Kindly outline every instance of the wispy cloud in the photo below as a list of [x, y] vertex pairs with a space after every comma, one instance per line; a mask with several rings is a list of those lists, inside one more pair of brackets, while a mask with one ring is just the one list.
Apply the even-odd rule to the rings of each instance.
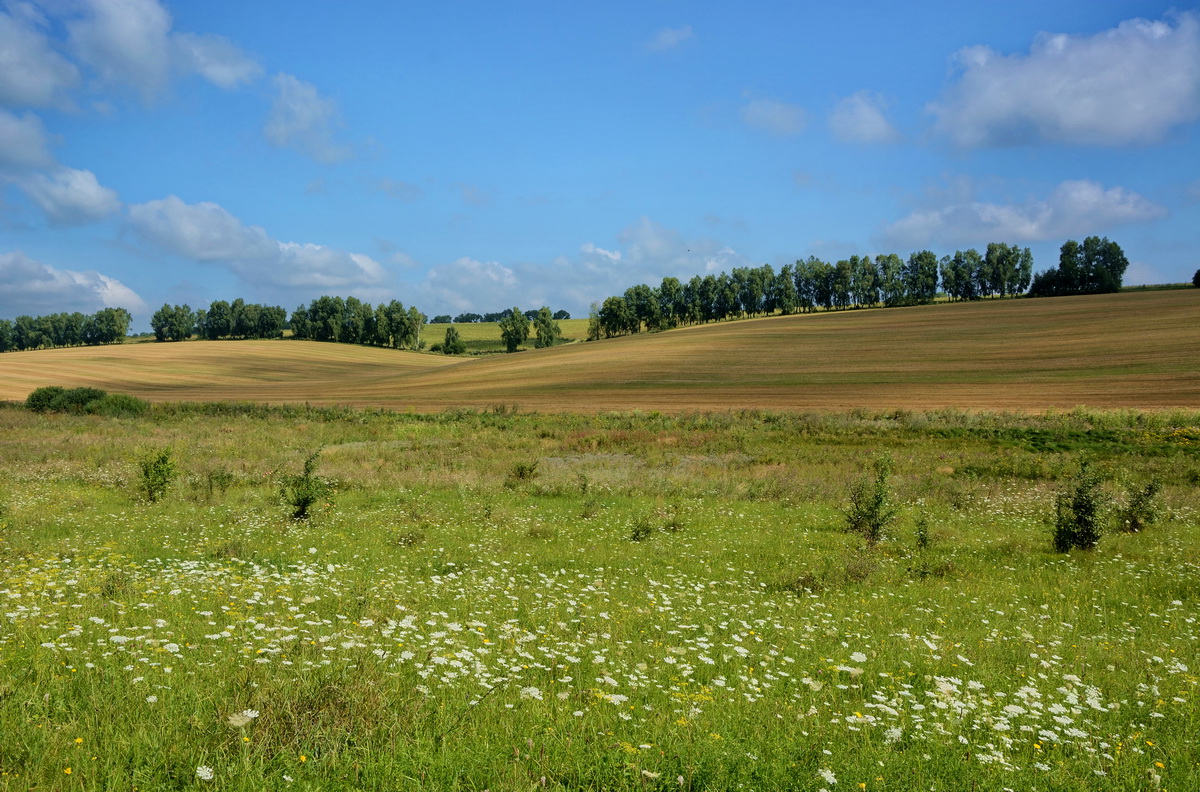
[[659, 31], [647, 44], [648, 49], [655, 52], [661, 52], [673, 49], [694, 37], [694, 33], [690, 24], [677, 28], [665, 28]]
[[757, 98], [749, 101], [741, 109], [742, 120], [749, 126], [766, 131], [777, 136], [792, 136], [800, 134], [807, 126], [807, 114], [802, 107], [777, 100], [765, 98]]

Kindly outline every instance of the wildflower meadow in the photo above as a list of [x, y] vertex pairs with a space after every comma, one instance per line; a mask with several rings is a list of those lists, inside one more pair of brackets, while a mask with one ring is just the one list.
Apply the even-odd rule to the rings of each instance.
[[[1193, 790], [1200, 784], [1200, 524], [1200, 412], [1070, 412], [1031, 415], [955, 412], [556, 415], [510, 408], [417, 415], [344, 409], [202, 404], [156, 405], [141, 417], [35, 414], [11, 403], [0, 411], [0, 789], [7, 790], [536, 790]], [[1092, 549], [1057, 551], [1051, 533], [1085, 460], [1103, 530]], [[874, 537], [851, 530], [851, 494], [868, 486], [881, 515]], [[144, 462], [166, 454], [173, 467], [152, 499], [144, 486]], [[1136, 524], [1126, 520], [1131, 492], [1146, 492]], [[311, 500], [301, 516], [291, 501], [305, 477]]]

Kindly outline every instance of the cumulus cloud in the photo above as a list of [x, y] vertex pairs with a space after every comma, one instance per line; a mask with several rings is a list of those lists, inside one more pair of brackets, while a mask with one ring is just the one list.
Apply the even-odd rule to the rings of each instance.
[[131, 227], [141, 238], [174, 255], [198, 261], [218, 261], [268, 259], [277, 252], [277, 245], [260, 226], [247, 226], [218, 204], [207, 202], [188, 204], [172, 194], [166, 198], [131, 206], [128, 213]]
[[120, 209], [121, 202], [116, 192], [101, 185], [92, 171], [61, 167], [48, 172], [34, 174], [17, 182], [33, 202], [43, 210], [52, 225], [64, 226], [85, 224], [105, 218]]
[[31, 259], [20, 251], [0, 254], [0, 316], [11, 317], [24, 314], [43, 315], [48, 313], [77, 311], [91, 313], [104, 307], [123, 307], [134, 313], [144, 313], [147, 307], [141, 297], [118, 280], [94, 271], [61, 270]]
[[647, 45], [651, 51], [660, 52], [675, 48], [694, 37], [693, 29], [689, 24], [679, 28], [665, 28], [659, 31]]
[[874, 144], [895, 142], [899, 137], [898, 132], [886, 117], [885, 112], [887, 104], [882, 96], [863, 90], [855, 93], [838, 101], [830, 115], [829, 120], [830, 129], [837, 138], [846, 142]]
[[776, 136], [793, 136], [803, 131], [807, 123], [807, 115], [803, 108], [773, 99], [759, 98], [750, 101], [742, 107], [741, 114], [743, 121], [749, 126], [764, 130]]
[[158, 95], [169, 81], [171, 55], [168, 35], [171, 25], [170, 14], [155, 0], [121, 0], [117, 2], [102, 0], [84, 0], [85, 15], [67, 23], [70, 43], [75, 54], [81, 61], [93, 69], [104, 83], [134, 86], [148, 100]]
[[159, 96], [176, 74], [197, 74], [223, 89], [231, 89], [256, 79], [262, 71], [258, 63], [229, 40], [221, 36], [173, 32], [171, 14], [156, 0], [81, 0], [79, 7], [83, 13], [66, 21], [69, 47], [80, 62], [91, 68], [103, 84], [132, 86], [147, 102]]
[[1114, 226], [1149, 221], [1164, 216], [1167, 210], [1134, 192], [1118, 187], [1107, 188], [1092, 180], [1064, 181], [1044, 199], [1033, 199], [1020, 203], [1001, 204], [974, 200], [961, 200], [941, 207], [918, 210], [886, 227], [882, 236], [890, 244], [926, 245], [935, 243], [954, 244], [993, 241], [1036, 241], [1095, 234]]
[[480, 306], [494, 306], [498, 309], [515, 305], [521, 306], [529, 300], [513, 270], [495, 261], [484, 262], [467, 257], [463, 257], [449, 263], [433, 267], [417, 289], [427, 304], [439, 306], [439, 309], [454, 312], [491, 310]]
[[227, 268], [250, 286], [276, 287], [308, 292], [337, 290], [348, 291], [377, 288], [387, 281], [388, 274], [381, 264], [368, 256], [309, 243], [284, 242], [273, 239], [260, 226], [247, 226], [218, 204], [207, 202], [189, 204], [173, 196], [129, 207], [129, 227], [143, 241], [167, 253], [195, 261], [216, 263]]
[[277, 95], [264, 128], [264, 135], [271, 145], [293, 149], [320, 162], [335, 163], [349, 158], [352, 154], [350, 147], [334, 142], [334, 129], [340, 121], [336, 103], [332, 99], [322, 96], [314, 86], [288, 74], [280, 73], [274, 79]]
[[31, 5], [13, 5], [9, 14], [0, 9], [0, 103], [11, 106], [47, 106], [61, 103], [65, 93], [79, 84], [79, 73], [75, 66], [54, 50], [43, 30], [46, 21]]
[[935, 129], [961, 147], [1009, 146], [1042, 141], [1105, 146], [1152, 143], [1164, 137], [1171, 128], [1200, 119], [1200, 17], [1188, 11], [1159, 22], [1136, 18], [1090, 37], [1040, 33], [1028, 52], [1005, 56], [983, 45], [962, 49], [955, 55], [959, 73], [938, 101], [927, 107], [936, 118]]
[[525, 309], [548, 305], [582, 315], [590, 304], [639, 283], [658, 284], [663, 277], [671, 276], [686, 280], [696, 275], [750, 265], [750, 260], [711, 237], [689, 238], [644, 216], [617, 235], [617, 246], [605, 247], [588, 241], [573, 254], [559, 256], [547, 262], [520, 262], [505, 264], [465, 258], [433, 267], [413, 291], [419, 305], [436, 313], [497, 310], [516, 305]]
[[45, 132], [41, 121], [35, 114], [27, 113], [19, 116], [0, 109], [0, 173], [19, 173], [27, 170], [45, 168], [54, 165], [54, 159], [47, 150]]

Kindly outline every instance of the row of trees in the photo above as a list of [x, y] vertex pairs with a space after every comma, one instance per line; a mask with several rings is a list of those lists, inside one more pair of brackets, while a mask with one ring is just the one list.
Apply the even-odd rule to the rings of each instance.
[[193, 310], [186, 304], [173, 306], [165, 304], [151, 317], [151, 325], [157, 341], [180, 341], [189, 339], [194, 334], [203, 339], [214, 340], [224, 338], [280, 338], [287, 322], [287, 313], [283, 307], [246, 303], [239, 297], [231, 303], [224, 301], [215, 301], [206, 309]]
[[673, 277], [666, 277], [658, 287], [639, 285], [628, 288], [623, 295], [609, 297], [593, 311], [589, 325], [589, 339], [769, 314], [932, 303], [939, 291], [939, 280], [951, 299], [970, 300], [1023, 293], [1031, 281], [1033, 261], [1030, 249], [994, 242], [983, 255], [972, 249], [939, 259], [928, 249], [913, 253], [906, 261], [895, 254], [854, 257], [831, 264], [815, 257], [785, 265], [777, 272], [770, 266], [734, 268], [730, 274], [695, 276], [685, 284]]
[[0, 319], [0, 352], [59, 347], [122, 343], [133, 318], [125, 308], [105, 308], [89, 316], [79, 312], [69, 313], [58, 313], [35, 317], [27, 315], [18, 316], [15, 320]]
[[396, 300], [374, 307], [351, 296], [346, 298], [323, 296], [314, 300], [307, 306], [300, 306], [293, 312], [290, 321], [293, 338], [369, 345], [415, 350], [421, 347], [421, 330], [426, 318], [414, 305], [406, 309], [401, 302]]
[[[448, 315], [438, 315], [431, 320], [431, 324], [464, 323], [476, 323], [499, 322], [506, 318], [514, 311], [520, 311], [514, 307], [503, 311], [480, 314], [471, 312], [460, 313], [452, 318]], [[570, 313], [564, 310], [559, 310], [551, 314], [553, 320], [558, 321], [571, 319]], [[541, 309], [531, 309], [524, 312], [525, 318], [533, 322]]]

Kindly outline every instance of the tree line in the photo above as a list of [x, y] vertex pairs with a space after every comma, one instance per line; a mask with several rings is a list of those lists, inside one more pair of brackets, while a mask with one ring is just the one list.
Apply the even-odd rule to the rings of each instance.
[[157, 341], [181, 341], [190, 339], [192, 335], [209, 340], [241, 338], [281, 338], [287, 319], [287, 313], [282, 307], [247, 303], [239, 297], [230, 303], [222, 300], [211, 303], [207, 309], [192, 310], [187, 304], [174, 306], [165, 304], [151, 317], [151, 326]]
[[[500, 311], [481, 314], [472, 312], [464, 312], [452, 317], [448, 314], [438, 315], [431, 320], [430, 324], [449, 324], [482, 323], [499, 322], [510, 316], [518, 308], [511, 308]], [[569, 312], [564, 310], [560, 310], [550, 314], [554, 321], [568, 320], [572, 317]], [[541, 309], [531, 309], [523, 312], [526, 319], [533, 322]]]
[[36, 317], [27, 315], [18, 316], [15, 320], [0, 319], [0, 352], [61, 347], [123, 343], [133, 318], [125, 308], [104, 308], [89, 316], [80, 312], [50, 314]]
[[[1061, 248], [1059, 268], [1034, 276], [1031, 249], [1003, 243], [990, 243], [982, 254], [974, 248], [941, 257], [928, 250], [915, 251], [906, 260], [895, 254], [855, 256], [831, 264], [813, 256], [775, 270], [769, 265], [735, 268], [730, 273], [692, 277], [687, 283], [667, 276], [658, 287], [639, 284], [594, 306], [589, 319], [588, 340], [696, 324], [772, 314], [927, 304], [943, 293], [950, 301], [1010, 297], [1025, 294], [1072, 294], [1119, 290], [1124, 270], [1124, 256], [1116, 242], [1089, 236], [1082, 245], [1070, 239]], [[1038, 288], [1040, 283], [1053, 284], [1053, 288]]]
[[375, 307], [354, 297], [323, 296], [293, 310], [290, 321], [293, 338], [370, 345], [400, 349], [416, 350], [422, 347], [421, 331], [427, 317], [414, 306], [406, 308], [398, 299]]

